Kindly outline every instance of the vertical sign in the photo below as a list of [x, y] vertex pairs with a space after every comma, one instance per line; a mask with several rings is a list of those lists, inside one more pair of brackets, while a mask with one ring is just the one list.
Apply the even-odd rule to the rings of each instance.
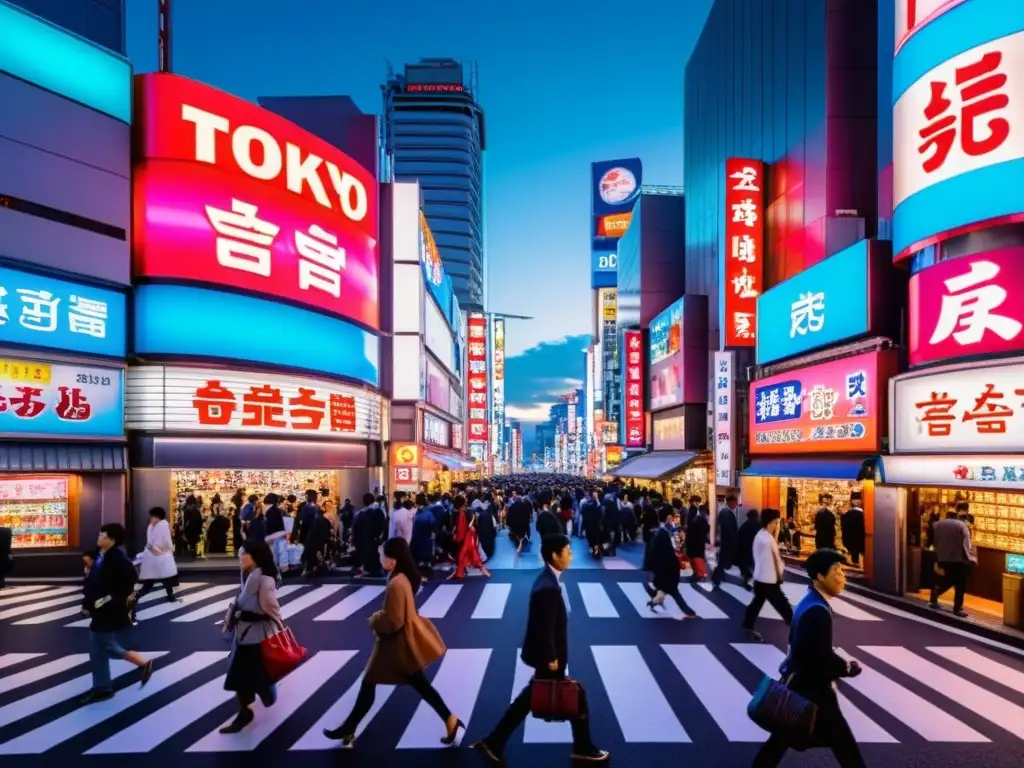
[[626, 360], [625, 371], [626, 396], [625, 401], [625, 443], [627, 448], [642, 448], [646, 446], [644, 415], [642, 336], [640, 330], [628, 330], [623, 333]]
[[[487, 320], [482, 314], [472, 314], [468, 316], [467, 329], [468, 340], [467, 349], [468, 371], [467, 375], [468, 427], [468, 439], [471, 449], [475, 446], [486, 445], [488, 438], [488, 383], [487, 360]], [[473, 455], [483, 457], [478, 446]]]
[[725, 227], [725, 261], [723, 287], [724, 291], [725, 347], [751, 347], [755, 345], [757, 328], [756, 313], [757, 299], [761, 291], [763, 279], [764, 185], [764, 163], [756, 160], [728, 158], [726, 162]]
[[726, 351], [714, 353], [713, 440], [715, 456], [715, 483], [719, 488], [735, 486], [735, 437], [734, 433], [735, 411], [735, 353]]
[[599, 305], [601, 314], [600, 335], [599, 339], [602, 349], [602, 361], [601, 389], [603, 401], [603, 409], [606, 415], [604, 441], [615, 444], [619, 440], [618, 430], [620, 415], [620, 382], [615, 380], [619, 377], [619, 368], [617, 338], [617, 289], [600, 289], [599, 294]]
[[504, 461], [505, 390], [504, 384], [505, 338], [505, 321], [501, 318], [494, 318], [493, 323], [493, 342], [492, 375], [493, 385], [492, 394], [493, 414], [492, 423], [497, 426], [494, 431], [494, 454], [499, 457], [499, 461]]

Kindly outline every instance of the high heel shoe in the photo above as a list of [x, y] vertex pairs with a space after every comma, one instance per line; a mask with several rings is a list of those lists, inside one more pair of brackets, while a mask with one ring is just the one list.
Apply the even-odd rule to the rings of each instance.
[[456, 718], [456, 722], [453, 728], [449, 730], [448, 734], [440, 739], [440, 742], [446, 746], [454, 744], [460, 729], [465, 730], [466, 728], [465, 724], [460, 719]]
[[327, 738], [334, 741], [339, 741], [345, 747], [351, 747], [354, 743], [356, 734], [344, 732], [341, 727], [333, 729], [323, 729], [323, 735]]
[[652, 612], [656, 612], [656, 605], [654, 600], [652, 599], [647, 602], [647, 606], [650, 611]]

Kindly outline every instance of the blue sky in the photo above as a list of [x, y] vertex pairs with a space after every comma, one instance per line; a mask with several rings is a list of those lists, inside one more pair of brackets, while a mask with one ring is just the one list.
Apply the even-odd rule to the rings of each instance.
[[[513, 3], [460, 0], [366, 2], [356, 0], [174, 0], [174, 70], [248, 99], [266, 95], [351, 95], [363, 111], [379, 113], [387, 60], [396, 66], [428, 56], [446, 56], [478, 63], [480, 100], [486, 113], [488, 141], [485, 163], [486, 237], [490, 309], [536, 318], [507, 326], [509, 415], [543, 419], [549, 405], [583, 375], [582, 352], [591, 329], [588, 226], [590, 161], [635, 156], [642, 158], [646, 183], [682, 184], [683, 68], [713, 0], [647, 0], [640, 4], [596, 0], [580, 3], [523, 0]], [[128, 2], [128, 53], [139, 73], [156, 69], [156, 2]]]

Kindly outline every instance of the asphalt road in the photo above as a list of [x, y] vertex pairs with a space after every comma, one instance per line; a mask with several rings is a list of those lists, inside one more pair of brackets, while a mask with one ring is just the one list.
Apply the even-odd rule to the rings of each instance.
[[[277, 705], [257, 712], [256, 722], [241, 734], [227, 738], [216, 732], [234, 714], [230, 696], [221, 689], [228, 648], [217, 625], [239, 582], [231, 575], [183, 579], [180, 603], [166, 604], [160, 595], [146, 601], [131, 645], [156, 659], [156, 673], [148, 686], [140, 690], [131, 674], [118, 669], [118, 693], [113, 700], [83, 708], [75, 702], [90, 686], [86, 649], [87, 629], [78, 625], [76, 585], [19, 584], [0, 593], [0, 763], [32, 768], [70, 757], [76, 766], [135, 766], [144, 754], [149, 768], [278, 765], [294, 756], [304, 768], [341, 765], [466, 766], [485, 765], [467, 746], [489, 730], [528, 677], [517, 658], [536, 561], [532, 554], [515, 563], [503, 541], [493, 579], [428, 583], [417, 596], [421, 611], [435, 622], [450, 650], [428, 674], [449, 705], [469, 726], [461, 749], [441, 749], [442, 724], [412, 691], [381, 689], [354, 750], [341, 753], [319, 735], [322, 728], [339, 724], [350, 708], [372, 641], [365, 619], [379, 607], [383, 583], [285, 582], [280, 599], [289, 624], [310, 652], [309, 660], [281, 684]], [[733, 583], [717, 593], [686, 584], [683, 594], [702, 618], [683, 623], [675, 610], [654, 615], [646, 608], [637, 551], [625, 551], [607, 568], [582, 553], [563, 581], [570, 610], [570, 671], [589, 691], [595, 742], [612, 752], [612, 766], [683, 765], [746, 766], [765, 736], [744, 715], [751, 691], [782, 659], [787, 631], [767, 607], [759, 623], [766, 643], [752, 644], [738, 628], [748, 594]], [[860, 678], [840, 684], [844, 709], [870, 766], [1019, 768], [1024, 745], [1024, 655], [854, 595], [835, 602], [835, 643], [867, 669]], [[510, 766], [569, 765], [568, 726], [531, 721], [514, 738], [507, 753]], [[783, 766], [834, 766], [831, 755], [820, 751], [789, 755]], [[806, 587], [794, 581], [785, 588], [795, 602]]]

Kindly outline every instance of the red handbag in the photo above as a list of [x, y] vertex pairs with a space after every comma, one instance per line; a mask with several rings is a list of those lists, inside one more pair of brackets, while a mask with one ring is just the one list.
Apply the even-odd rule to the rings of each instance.
[[530, 706], [531, 713], [534, 717], [547, 721], [564, 721], [576, 719], [580, 714], [580, 683], [567, 677], [558, 679], [539, 679], [535, 677], [531, 681]]
[[290, 628], [283, 627], [280, 631], [273, 635], [264, 639], [260, 644], [260, 649], [265, 671], [272, 683], [276, 683], [295, 669], [305, 658], [308, 654], [307, 648], [301, 647]]

